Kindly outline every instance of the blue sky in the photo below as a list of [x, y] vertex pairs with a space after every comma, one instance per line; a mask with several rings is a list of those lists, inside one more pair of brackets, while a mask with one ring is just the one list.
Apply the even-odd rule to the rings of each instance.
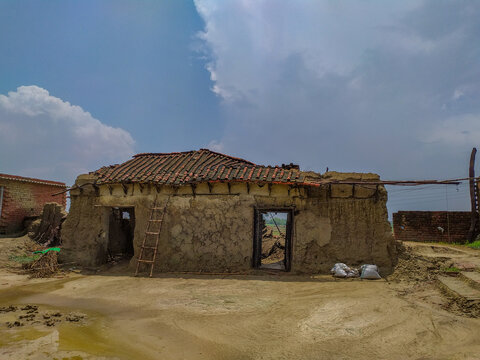
[[[195, 46], [195, 34], [202, 30], [203, 23], [192, 2], [171, 0], [160, 1], [12, 1], [0, 1], [0, 64], [0, 93], [4, 94], [24, 85], [36, 85], [49, 91], [51, 95], [81, 107], [106, 124], [127, 130], [136, 141], [135, 151], [167, 151], [182, 150], [186, 147], [193, 148], [208, 144], [210, 138], [220, 136], [221, 124], [218, 114], [218, 98], [209, 89], [211, 85], [209, 75], [201, 55], [192, 50]], [[207, 119], [209, 126], [205, 126], [201, 119]]]
[[[378, 173], [385, 179], [416, 179], [465, 177], [471, 147], [480, 145], [480, 3], [474, 0], [336, 1], [215, 0], [111, 1], [30, 1], [0, 0], [0, 172], [60, 180], [72, 184], [77, 174], [94, 170], [101, 166], [126, 161], [133, 153], [182, 151], [207, 147], [264, 164], [297, 163], [305, 170], [370, 171]], [[391, 189], [389, 209], [468, 209], [468, 194], [464, 186], [457, 188]]]

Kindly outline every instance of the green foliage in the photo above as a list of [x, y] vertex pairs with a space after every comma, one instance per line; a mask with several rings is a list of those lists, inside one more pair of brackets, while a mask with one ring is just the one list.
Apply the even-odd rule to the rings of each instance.
[[455, 267], [448, 267], [450, 268], [446, 268], [442, 271], [447, 272], [460, 272], [461, 270], [459, 268]]
[[475, 240], [475, 241], [466, 245], [468, 247], [475, 249], [480, 249], [480, 240]]
[[480, 249], [480, 240], [477, 240], [471, 243], [463, 242], [431, 242], [431, 244], [445, 245], [454, 246], [464, 246], [469, 247], [475, 249]]

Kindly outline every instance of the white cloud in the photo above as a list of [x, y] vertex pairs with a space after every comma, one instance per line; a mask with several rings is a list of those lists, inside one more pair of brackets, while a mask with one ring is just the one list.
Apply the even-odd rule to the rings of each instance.
[[212, 90], [222, 98], [222, 113], [225, 119], [224, 134], [218, 141], [226, 152], [260, 163], [277, 163], [298, 162], [301, 167], [321, 171], [327, 167], [340, 171], [378, 171], [383, 178], [398, 179], [446, 178], [466, 175], [464, 164], [473, 145], [479, 145], [480, 104], [477, 100], [480, 95], [479, 27], [480, 3], [430, 0], [393, 1], [293, 1], [253, 0], [231, 1], [195, 0], [197, 10], [205, 22], [204, 31], [200, 34], [209, 63], [207, 70], [211, 73]]
[[459, 89], [455, 89], [453, 94], [452, 97], [453, 100], [458, 100], [462, 98], [465, 94], [463, 90]]
[[[474, 60], [479, 49], [477, 19], [480, 6], [468, 5], [470, 11], [464, 11], [463, 6], [451, 2], [421, 1], [388, 2], [380, 1], [358, 2], [324, 1], [281, 2], [270, 0], [217, 1], [211, 0], [195, 0], [197, 10], [205, 22], [204, 31], [199, 35], [211, 60], [207, 68], [211, 74], [213, 91], [223, 98], [223, 112], [226, 121], [224, 137], [219, 140], [225, 150], [263, 162], [304, 161], [305, 166], [321, 169], [326, 167], [349, 170], [375, 170], [391, 178], [403, 176], [425, 176], [416, 172], [427, 171], [420, 156], [426, 143], [420, 136], [436, 129], [443, 120], [480, 111], [479, 105], [473, 101], [474, 95], [480, 93], [480, 63]], [[415, 160], [392, 166], [399, 153], [404, 157], [411, 155]], [[451, 101], [463, 98], [467, 87], [472, 101]]]
[[26, 176], [41, 177], [48, 179], [65, 181], [71, 184], [79, 173], [95, 170], [101, 166], [128, 159], [133, 153], [134, 140], [127, 131], [106, 125], [78, 106], [69, 103], [59, 98], [50, 95], [48, 91], [37, 86], [22, 86], [6, 95], [0, 95], [0, 158], [2, 165], [2, 171], [7, 171]]
[[389, 3], [387, 7], [375, 1], [358, 3], [335, 1], [309, 1], [296, 2], [264, 0], [251, 0], [218, 2], [214, 0], [195, 0], [197, 10], [205, 22], [205, 31], [199, 34], [211, 51], [213, 60], [207, 67], [214, 83], [213, 91], [227, 100], [233, 100], [256, 95], [272, 82], [277, 81], [282, 74], [277, 72], [291, 56], [300, 55], [306, 68], [317, 78], [329, 73], [346, 74], [352, 70], [363, 55], [365, 49], [386, 41], [386, 34], [394, 32], [378, 31], [379, 28], [394, 21], [394, 14], [398, 11], [403, 12], [414, 7], [415, 1], [408, 1]]
[[471, 147], [478, 146], [480, 142], [480, 114], [468, 114], [450, 118], [445, 120], [435, 128], [430, 133], [426, 133], [424, 138], [426, 142], [433, 143], [438, 142], [444, 145], [453, 146], [466, 146]]
[[224, 144], [216, 140], [212, 140], [207, 146], [208, 149], [219, 152], [223, 152], [224, 150]]

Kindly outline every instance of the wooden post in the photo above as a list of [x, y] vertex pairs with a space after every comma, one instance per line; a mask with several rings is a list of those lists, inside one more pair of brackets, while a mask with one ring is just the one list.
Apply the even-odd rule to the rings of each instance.
[[478, 210], [477, 205], [478, 207], [477, 200], [477, 190], [475, 180], [475, 172], [474, 168], [477, 149], [473, 148], [471, 153], [469, 169], [469, 183], [470, 187], [471, 207], [471, 223], [468, 235], [468, 242], [473, 242], [477, 234]]

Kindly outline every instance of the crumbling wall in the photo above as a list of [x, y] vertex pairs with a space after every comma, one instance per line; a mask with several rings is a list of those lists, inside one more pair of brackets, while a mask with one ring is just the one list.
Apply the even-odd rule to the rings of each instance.
[[[311, 273], [319, 272], [323, 273], [328, 272], [334, 263], [343, 262], [352, 265], [360, 265], [366, 263], [377, 264], [384, 275], [392, 271], [397, 259], [396, 246], [388, 220], [388, 215], [386, 205], [387, 193], [383, 186], [333, 184], [319, 189], [314, 188], [310, 189], [305, 208], [295, 218], [295, 238], [293, 270]], [[331, 172], [324, 174], [325, 178], [340, 180], [365, 181], [374, 181], [379, 180], [379, 176], [374, 174], [340, 173]]]
[[53, 246], [59, 244], [61, 237], [61, 233], [60, 231], [62, 222], [66, 219], [67, 214], [61, 205], [54, 203], [45, 203], [43, 210], [38, 219], [32, 222], [28, 228], [28, 236], [36, 242], [48, 246]]
[[[105, 263], [107, 257], [108, 237], [108, 227], [109, 213], [105, 208], [98, 206], [99, 202], [99, 198], [91, 186], [86, 186], [80, 190], [71, 191], [70, 196], [71, 204], [67, 218], [62, 225], [62, 250], [59, 254], [59, 260], [65, 263], [76, 263], [85, 266], [95, 266]], [[76, 184], [80, 185], [93, 180], [87, 175], [80, 175], [77, 179]]]
[[70, 213], [62, 230], [64, 247], [63, 256], [65, 261], [76, 261], [82, 264], [97, 265], [105, 261], [108, 238], [108, 215], [111, 207], [135, 207], [134, 256], [131, 261], [132, 270], [137, 259], [152, 206], [156, 200], [158, 207], [168, 202], [168, 207], [163, 224], [155, 267], [157, 271], [242, 271], [252, 269], [254, 208], [295, 208], [294, 217], [292, 247], [292, 271], [310, 273], [327, 272], [335, 262], [342, 261], [350, 264], [373, 263], [379, 265], [383, 273], [389, 273], [396, 258], [393, 240], [387, 218], [386, 205], [386, 192], [382, 187], [354, 188], [350, 185], [334, 185], [330, 187], [314, 188], [291, 187], [284, 185], [262, 185], [239, 183], [229, 184], [217, 183], [212, 185], [200, 184], [195, 187], [185, 186], [175, 189], [168, 186], [156, 187], [132, 185], [124, 188], [120, 185], [107, 186], [103, 185], [96, 191], [87, 185], [82, 192], [76, 190], [72, 191]]

